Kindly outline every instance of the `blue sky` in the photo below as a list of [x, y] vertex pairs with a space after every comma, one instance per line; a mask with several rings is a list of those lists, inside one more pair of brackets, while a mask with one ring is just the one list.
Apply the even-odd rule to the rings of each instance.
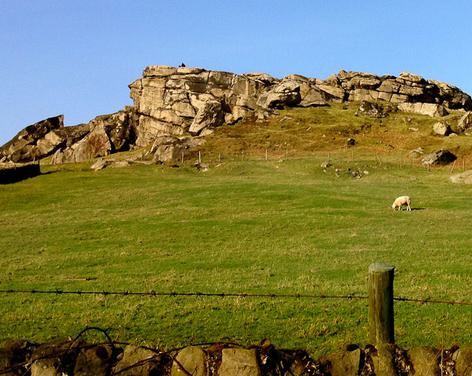
[[127, 85], [140, 77], [145, 66], [154, 64], [177, 65], [184, 61], [187, 65], [239, 73], [258, 71], [282, 77], [292, 72], [322, 79], [342, 69], [396, 75], [405, 70], [453, 84], [472, 95], [472, 51], [470, 47], [472, 4], [471, 0], [397, 0], [393, 1], [365, 0], [302, 0], [298, 1], [260, 0], [206, 0], [0, 0], [0, 145], [26, 126], [47, 117], [63, 113], [67, 125], [87, 122], [96, 115], [114, 112], [131, 103]]

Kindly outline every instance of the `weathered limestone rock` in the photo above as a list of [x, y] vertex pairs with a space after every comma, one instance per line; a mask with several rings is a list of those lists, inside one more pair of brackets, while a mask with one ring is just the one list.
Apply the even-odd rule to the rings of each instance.
[[218, 376], [261, 376], [261, 372], [257, 360], [256, 349], [239, 349], [231, 348], [231, 349], [222, 349], [222, 360], [221, 365], [218, 371]]
[[438, 350], [430, 348], [421, 347], [417, 348], [414, 348], [408, 351], [408, 355], [413, 365], [414, 373], [415, 376], [439, 376], [440, 374], [439, 362], [438, 361], [439, 354]]
[[148, 375], [147, 376], [164, 374], [164, 369], [168, 368], [170, 360], [166, 357], [155, 352], [133, 345], [128, 345], [125, 349], [121, 360], [117, 363], [113, 369], [114, 374], [119, 374], [123, 376]]
[[440, 136], [448, 136], [452, 131], [450, 127], [447, 123], [441, 122], [435, 122], [437, 123], [433, 124], [433, 134]]
[[455, 361], [455, 368], [458, 376], [472, 376], [472, 346], [464, 346], [459, 349], [454, 353], [453, 358]]
[[52, 131], [46, 134], [43, 138], [37, 141], [37, 148], [40, 155], [45, 156], [49, 155], [53, 151], [66, 140], [64, 136], [58, 132]]
[[204, 103], [198, 111], [191, 125], [190, 124], [189, 132], [194, 135], [198, 135], [202, 130], [208, 127], [216, 127], [222, 125], [224, 121], [224, 114], [222, 106], [220, 102], [213, 100], [209, 100]]
[[110, 161], [103, 159], [99, 159], [94, 163], [92, 164], [90, 168], [95, 171], [98, 171], [103, 169], [110, 165]]
[[88, 134], [88, 135], [78, 142], [67, 148], [62, 151], [57, 150], [52, 159], [52, 163], [55, 164], [75, 162], [83, 162], [98, 157], [109, 155], [112, 150], [112, 145], [106, 132], [104, 126], [98, 126]]
[[301, 99], [298, 105], [303, 107], [320, 106], [324, 106], [328, 105], [329, 95], [321, 90], [316, 86], [316, 80], [310, 79], [306, 77], [299, 75], [290, 75], [286, 77], [285, 76], [285, 80], [290, 80], [296, 82], [299, 86], [300, 95]]
[[109, 374], [109, 369], [113, 360], [113, 353], [112, 348], [108, 345], [98, 345], [80, 350], [75, 363], [74, 372], [74, 376], [87, 376], [92, 375], [101, 376], [105, 376]]
[[129, 109], [127, 110], [121, 111], [111, 114], [98, 116], [88, 123], [89, 129], [94, 130], [98, 128], [102, 128], [108, 136], [111, 146], [113, 152], [119, 151], [128, 150], [130, 144], [134, 143], [132, 125], [133, 119], [132, 121], [133, 111]]
[[259, 98], [258, 104], [262, 107], [271, 109], [274, 108], [283, 108], [289, 106], [295, 106], [301, 102], [300, 88], [300, 84], [295, 81], [291, 80], [284, 80], [264, 95]]
[[67, 342], [60, 342], [44, 344], [35, 349], [30, 359], [31, 365], [31, 376], [60, 376], [71, 373], [73, 369], [78, 352], [78, 348], [81, 343], [77, 342], [65, 341]]
[[332, 376], [358, 376], [359, 372], [361, 357], [361, 351], [359, 348], [352, 351], [347, 351], [330, 355], [326, 359], [331, 363], [331, 367], [330, 372]]
[[453, 153], [447, 150], [440, 150], [433, 153], [428, 154], [423, 157], [422, 160], [423, 165], [429, 166], [434, 165], [446, 165], [455, 161], [457, 158]]
[[[65, 138], [66, 142], [65, 146], [68, 147], [72, 146], [74, 144], [79, 141], [87, 135], [90, 131], [90, 125], [88, 124], [80, 124], [78, 125], [65, 127], [55, 133], [60, 132], [61, 136]], [[56, 149], [59, 150], [61, 149]]]
[[382, 345], [377, 347], [377, 354], [373, 358], [374, 368], [376, 375], [391, 376], [396, 376], [397, 374], [394, 368], [393, 357], [393, 350], [390, 346], [386, 345]]
[[34, 350], [34, 345], [26, 341], [14, 340], [16, 341], [8, 341], [4, 343], [0, 346], [0, 371], [2, 375], [7, 376], [15, 376], [20, 375], [27, 374], [28, 365], [26, 361], [30, 356], [32, 351]]
[[447, 110], [440, 104], [428, 103], [401, 103], [397, 106], [400, 111], [426, 115], [433, 117], [440, 117], [444, 116], [448, 114]]
[[152, 146], [145, 152], [144, 152], [140, 158], [142, 160], [151, 160], [155, 163], [161, 163], [181, 161], [183, 157], [186, 160], [191, 154], [193, 149], [204, 144], [205, 140], [201, 137], [185, 137], [161, 136], [156, 138]]
[[176, 356], [172, 366], [171, 372], [171, 376], [175, 376], [186, 375], [190, 374], [193, 376], [207, 376], [206, 358], [206, 354], [201, 348], [194, 346], [190, 346], [181, 350]]
[[[58, 141], [51, 133], [52, 131], [60, 129], [64, 127], [63, 123], [64, 119], [64, 115], [59, 115], [38, 122], [25, 128], [21, 131], [11, 140], [0, 148], [0, 158], [5, 157], [9, 160], [15, 162], [28, 162], [41, 159], [51, 153], [53, 149], [52, 144]], [[47, 140], [41, 141], [48, 134]], [[41, 142], [38, 148], [37, 142]]]
[[462, 116], [457, 125], [458, 130], [461, 132], [466, 132], [472, 128], [472, 111], [469, 111]]

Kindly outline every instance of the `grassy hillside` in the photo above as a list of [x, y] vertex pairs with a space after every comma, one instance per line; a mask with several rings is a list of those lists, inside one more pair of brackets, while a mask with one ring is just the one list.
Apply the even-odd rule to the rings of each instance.
[[[1, 229], [0, 289], [119, 290], [236, 293], [366, 294], [367, 265], [378, 260], [396, 265], [395, 296], [472, 301], [472, 284], [469, 224], [472, 219], [471, 187], [449, 184], [450, 167], [426, 169], [404, 158], [405, 151], [420, 146], [432, 149], [450, 144], [466, 162], [469, 139], [463, 135], [445, 140], [429, 136], [430, 118], [409, 116], [419, 131], [413, 132], [402, 123], [403, 113], [381, 120], [354, 116], [355, 109], [334, 108], [284, 110], [268, 124], [246, 124], [220, 128], [201, 151], [210, 168], [207, 172], [195, 171], [189, 161], [179, 168], [160, 166], [138, 166], [92, 172], [86, 164], [43, 168], [47, 174], [15, 184], [0, 186]], [[367, 343], [367, 301], [359, 300], [180, 297], [139, 297], [0, 294], [0, 338], [26, 338], [39, 341], [76, 334], [87, 325], [108, 328], [113, 339], [173, 347], [183, 344], [224, 340], [253, 344], [268, 336], [278, 347], [305, 348], [315, 353], [325, 353], [350, 342]], [[471, 343], [472, 307], [396, 302], [396, 339], [401, 346]], [[390, 205], [399, 194], [411, 195], [414, 212], [392, 212]], [[369, 171], [359, 180], [333, 171], [335, 167]], [[347, 149], [344, 142], [348, 136], [358, 139], [358, 145]], [[325, 171], [319, 166], [329, 155], [334, 166]], [[371, 129], [355, 130], [364, 123], [372, 123]], [[267, 147], [269, 160], [264, 160]]]

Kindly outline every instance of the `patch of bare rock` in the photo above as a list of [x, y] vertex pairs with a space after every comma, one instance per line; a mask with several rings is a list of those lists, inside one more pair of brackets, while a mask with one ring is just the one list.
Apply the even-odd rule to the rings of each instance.
[[468, 170], [461, 173], [460, 173], [450, 176], [449, 180], [453, 183], [460, 184], [472, 184], [472, 170]]
[[[133, 105], [112, 114], [98, 116], [86, 124], [65, 127], [63, 115], [48, 118], [25, 128], [6, 144], [0, 147], [0, 161], [26, 162], [35, 161], [50, 157], [52, 163], [80, 162], [136, 147], [150, 148], [157, 151], [157, 159], [166, 160], [170, 154], [174, 159], [191, 147], [193, 137], [201, 139], [223, 124], [233, 124], [239, 121], [251, 119], [257, 121], [265, 120], [277, 109], [291, 107], [325, 106], [332, 102], [364, 102], [359, 111], [369, 116], [382, 117], [393, 109], [437, 117], [445, 116], [451, 108], [472, 111], [472, 98], [456, 87], [438, 81], [428, 80], [410, 73], [402, 73], [398, 76], [378, 76], [367, 73], [341, 71], [323, 80], [293, 74], [279, 79], [263, 73], [236, 74], [222, 71], [211, 71], [199, 68], [158, 66], [146, 66], [142, 77], [129, 85]], [[466, 112], [457, 127], [462, 132], [467, 133], [472, 124], [472, 112]], [[374, 102], [386, 104], [380, 106], [368, 105]]]

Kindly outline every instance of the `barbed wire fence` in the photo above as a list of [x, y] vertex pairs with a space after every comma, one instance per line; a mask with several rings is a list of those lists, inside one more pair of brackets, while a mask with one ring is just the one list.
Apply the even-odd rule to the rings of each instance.
[[[325, 299], [340, 300], [369, 300], [369, 331], [374, 330], [370, 335], [370, 340], [375, 344], [388, 340], [389, 330], [393, 331], [393, 316], [390, 320], [383, 320], [389, 306], [393, 307], [393, 301], [421, 304], [436, 304], [462, 306], [472, 306], [472, 301], [460, 300], [448, 300], [432, 298], [413, 298], [397, 296], [393, 297], [393, 267], [382, 264], [372, 264], [375, 268], [369, 270], [369, 295], [349, 294], [311, 294], [289, 293], [255, 293], [233, 292], [212, 292], [152, 291], [66, 290], [58, 288], [50, 289], [0, 289], [0, 294], [9, 295], [31, 294], [48, 295], [75, 295], [84, 296], [91, 295], [152, 298], [165, 297], [198, 297], [221, 298], [272, 299], [282, 300], [291, 299], [300, 299], [321, 300]], [[40, 355], [0, 369], [0, 375], [16, 372], [26, 373], [31, 372], [34, 362], [50, 359], [62, 359], [70, 355], [77, 357], [80, 351], [85, 351], [96, 346], [108, 346], [111, 350], [109, 367], [116, 363], [120, 350], [116, 346], [131, 345], [130, 343], [113, 341], [106, 330], [96, 327], [87, 327], [78, 334], [75, 338], [71, 338], [66, 347]], [[118, 370], [109, 368], [109, 375], [117, 375], [138, 367], [142, 367], [150, 363], [156, 366], [168, 367], [176, 363], [184, 374], [192, 375], [176, 360], [176, 354], [181, 348], [164, 351], [141, 346], [154, 354]], [[81, 340], [84, 335], [91, 331], [97, 331], [105, 337], [106, 341], [101, 343], [89, 344]], [[308, 357], [307, 366], [316, 369], [322, 366]], [[379, 280], [371, 276], [390, 273], [391, 278]], [[220, 343], [227, 347], [241, 347], [239, 344], [229, 343]], [[380, 290], [380, 295], [386, 292], [385, 296], [390, 295], [388, 299], [378, 295]], [[209, 343], [205, 344], [193, 344], [193, 346], [213, 345]], [[259, 353], [263, 352], [262, 344], [258, 349]], [[390, 344], [395, 342], [392, 335]], [[374, 308], [380, 304], [380, 309]], [[371, 303], [374, 298], [376, 303]], [[371, 304], [373, 308], [371, 313]]]
[[[99, 291], [81, 290], [65, 290], [56, 288], [54, 289], [0, 289], [0, 294], [29, 294], [52, 295], [91, 295], [114, 296], [131, 296], [154, 297], [209, 297], [232, 298], [259, 298], [282, 299], [328, 299], [351, 300], [367, 300], [369, 296], [363, 295], [350, 294], [344, 295], [314, 294], [282, 293], [233, 293], [217, 292], [213, 293], [209, 292], [185, 292], [169, 291], [165, 292], [161, 291], [113, 291], [103, 290]], [[472, 301], [453, 301], [431, 298], [412, 298], [397, 296], [392, 299], [396, 301], [424, 304], [434, 304], [457, 305], [472, 306]]]

